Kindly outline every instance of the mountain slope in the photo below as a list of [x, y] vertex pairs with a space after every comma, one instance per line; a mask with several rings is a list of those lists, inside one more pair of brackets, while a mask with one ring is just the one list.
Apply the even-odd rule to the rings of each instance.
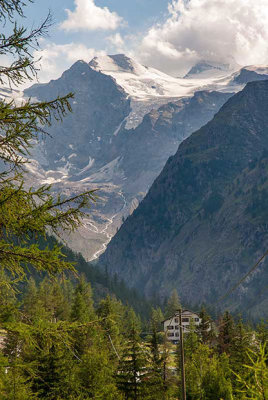
[[[84, 226], [76, 233], [65, 238], [74, 250], [81, 251], [88, 260], [96, 259], [105, 249], [106, 245], [121, 224], [123, 218], [127, 217], [137, 206], [148, 190], [156, 176], [160, 173], [168, 157], [175, 153], [182, 140], [209, 120], [232, 94], [202, 91], [179, 100], [174, 98], [172, 102], [165, 98], [167, 104], [161, 105], [156, 98], [153, 102], [156, 109], [152, 110], [147, 101], [141, 101], [141, 110], [133, 112], [133, 102], [123, 88], [119, 86], [114, 77], [96, 70], [83, 61], [78, 61], [57, 80], [47, 84], [35, 85], [25, 91], [24, 95], [41, 100], [49, 100], [72, 91], [75, 96], [72, 102], [73, 113], [65, 118], [61, 124], [53, 123], [49, 131], [51, 136], [42, 141], [33, 154], [33, 159], [28, 167], [31, 172], [31, 182], [54, 184], [54, 189], [68, 195], [98, 187], [100, 200], [91, 210], [90, 217], [84, 221]], [[114, 67], [120, 76], [123, 65], [139, 78], [138, 71], [147, 69], [131, 60], [120, 57]], [[127, 119], [133, 125], [133, 114], [137, 114], [141, 121], [135, 128], [127, 129]], [[149, 113], [142, 119], [142, 114], [146, 112], [148, 106]]]
[[124, 193], [132, 195], [141, 191], [146, 193], [156, 177], [161, 171], [170, 155], [175, 154], [179, 144], [193, 132], [211, 119], [219, 109], [233, 94], [216, 92], [198, 91], [191, 97], [175, 102], [171, 102], [161, 107], [157, 110], [153, 110], [145, 116], [142, 122], [137, 128], [128, 130], [122, 129], [114, 140], [115, 146], [120, 149], [122, 156], [120, 164], [126, 178], [124, 185]]
[[[265, 76], [265, 67], [245, 67], [254, 73], [242, 78], [245, 82], [236, 83], [234, 79], [239, 79], [239, 70], [233, 74], [234, 67], [209, 63], [202, 65], [203, 71], [200, 76], [200, 65], [192, 69], [191, 78], [178, 79], [151, 68], [144, 66], [124, 55], [117, 55], [94, 58], [89, 64], [83, 61], [78, 61], [58, 79], [47, 84], [35, 85], [25, 91], [25, 95], [42, 100], [49, 100], [72, 91], [75, 96], [72, 102], [73, 113], [64, 118], [62, 124], [53, 123], [49, 131], [50, 135], [38, 145], [33, 154], [31, 162], [28, 166], [31, 184], [54, 184], [54, 190], [68, 195], [94, 188], [100, 189], [99, 194], [100, 199], [91, 210], [90, 217], [85, 219], [83, 227], [76, 233], [64, 238], [75, 251], [81, 251], [88, 260], [96, 259], [105, 249], [107, 244], [120, 226], [122, 221], [136, 208], [164, 166], [168, 158], [176, 152], [179, 144], [193, 132], [209, 121], [232, 94], [243, 87], [247, 79]], [[10, 90], [0, 92], [3, 98], [10, 96]], [[19, 102], [21, 93], [14, 93]]]
[[[181, 144], [177, 153], [169, 159], [164, 169], [141, 204], [127, 220], [112, 240], [100, 262], [107, 266], [111, 273], [115, 273], [150, 296], [156, 292], [166, 296], [172, 288], [177, 287], [183, 300], [192, 303], [200, 303], [204, 301], [212, 303], [247, 271], [268, 247], [268, 236], [266, 219], [267, 211], [267, 202], [259, 200], [265, 198], [268, 182], [267, 157], [263, 152], [268, 149], [268, 81], [248, 83], [243, 91], [230, 98], [216, 115], [213, 120], [192, 135]], [[232, 300], [233, 307], [241, 307], [244, 292], [256, 290], [256, 286], [249, 279]], [[259, 284], [263, 289], [267, 283], [267, 273], [259, 272]], [[251, 307], [258, 307], [254, 302], [253, 296]], [[252, 164], [254, 159], [258, 161], [253, 169]]]
[[191, 95], [196, 88], [196, 82], [192, 82], [191, 80], [185, 80], [181, 78], [175, 78], [158, 70], [144, 66], [131, 59], [123, 54], [118, 54], [99, 57], [95, 57], [89, 64], [91, 68], [106, 75], [112, 76], [121, 87], [133, 98], [144, 100], [153, 97], [179, 97]]
[[68, 161], [72, 169], [82, 169], [100, 159], [99, 154], [104, 145], [109, 144], [114, 132], [122, 121], [130, 113], [130, 105], [127, 95], [121, 87], [117, 85], [113, 78], [95, 71], [84, 61], [77, 61], [70, 69], [64, 72], [61, 78], [52, 81], [47, 84], [35, 85], [24, 91], [25, 95], [34, 98], [41, 100], [50, 100], [58, 96], [62, 96], [70, 92], [75, 94], [74, 100], [71, 103], [73, 109], [72, 113], [65, 117], [61, 124], [54, 124], [48, 132], [52, 135], [52, 139], [47, 139], [44, 144], [46, 156], [50, 169], [64, 167]]

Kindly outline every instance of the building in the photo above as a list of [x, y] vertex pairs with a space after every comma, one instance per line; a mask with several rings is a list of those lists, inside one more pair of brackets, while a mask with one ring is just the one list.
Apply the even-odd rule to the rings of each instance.
[[[164, 327], [164, 331], [168, 340], [177, 343], [180, 338], [179, 316], [179, 311], [177, 311], [174, 315], [167, 319], [163, 321]], [[183, 310], [182, 313], [182, 322], [183, 332], [186, 333], [189, 331], [191, 321], [197, 326], [199, 326], [201, 322], [201, 319], [198, 314], [193, 312], [189, 310]]]

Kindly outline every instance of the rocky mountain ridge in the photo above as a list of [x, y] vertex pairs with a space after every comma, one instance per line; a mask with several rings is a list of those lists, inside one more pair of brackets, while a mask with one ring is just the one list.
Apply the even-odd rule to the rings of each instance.
[[51, 138], [47, 138], [38, 145], [28, 167], [33, 181], [44, 184], [54, 184], [55, 190], [68, 194], [80, 192], [92, 188], [99, 188], [99, 201], [93, 206], [90, 216], [76, 235], [65, 238], [74, 250], [81, 251], [88, 260], [97, 259], [123, 221], [138, 205], [165, 164], [166, 160], [175, 153], [179, 144], [194, 131], [210, 120], [227, 99], [244, 85], [233, 83], [233, 71], [224, 71], [224, 76], [209, 78], [209, 73], [203, 79], [178, 79], [139, 64], [123, 55], [94, 58], [89, 64], [83, 61], [78, 61], [58, 79], [42, 85], [35, 85], [25, 91], [24, 95], [33, 99], [48, 100], [72, 91], [76, 95], [72, 103], [73, 113], [65, 118], [62, 124], [54, 124], [49, 131]]
[[[194, 133], [180, 145], [177, 153], [168, 160], [163, 170], [140, 205], [125, 222], [110, 243], [100, 260], [112, 274], [116, 274], [149, 296], [160, 295], [163, 299], [176, 286], [183, 302], [190, 304], [213, 303], [248, 271], [257, 260], [268, 248], [267, 216], [268, 170], [268, 79], [247, 84], [244, 90], [231, 97], [210, 122]], [[266, 315], [268, 298], [264, 290], [268, 282], [267, 259], [225, 304], [232, 307], [247, 310], [253, 315]]]

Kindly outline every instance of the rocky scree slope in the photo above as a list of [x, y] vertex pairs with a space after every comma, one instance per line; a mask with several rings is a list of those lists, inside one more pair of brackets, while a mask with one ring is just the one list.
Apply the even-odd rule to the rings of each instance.
[[[244, 90], [231, 97], [210, 122], [193, 134], [180, 145], [176, 154], [168, 160], [163, 170], [140, 205], [121, 227], [108, 246], [100, 261], [112, 274], [116, 274], [149, 296], [157, 293], [165, 297], [173, 287], [177, 288], [183, 302], [198, 304], [205, 302], [212, 304], [239, 279], [244, 275], [268, 247], [268, 231], [267, 227], [268, 205], [267, 201], [268, 177], [267, 153], [268, 147], [268, 80], [248, 83]], [[255, 315], [267, 315], [267, 294], [264, 290], [268, 283], [267, 261], [224, 303], [233, 309], [246, 310]]]

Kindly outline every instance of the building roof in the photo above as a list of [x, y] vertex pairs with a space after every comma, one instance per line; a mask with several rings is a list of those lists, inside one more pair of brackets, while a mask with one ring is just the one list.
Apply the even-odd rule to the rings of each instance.
[[[186, 309], [183, 309], [182, 311], [182, 315], [184, 314], [188, 314], [197, 315], [199, 318], [199, 314], [190, 310]], [[164, 322], [173, 318], [177, 316], [179, 316], [179, 310], [177, 311], [171, 316], [162, 321], [163, 324]]]

